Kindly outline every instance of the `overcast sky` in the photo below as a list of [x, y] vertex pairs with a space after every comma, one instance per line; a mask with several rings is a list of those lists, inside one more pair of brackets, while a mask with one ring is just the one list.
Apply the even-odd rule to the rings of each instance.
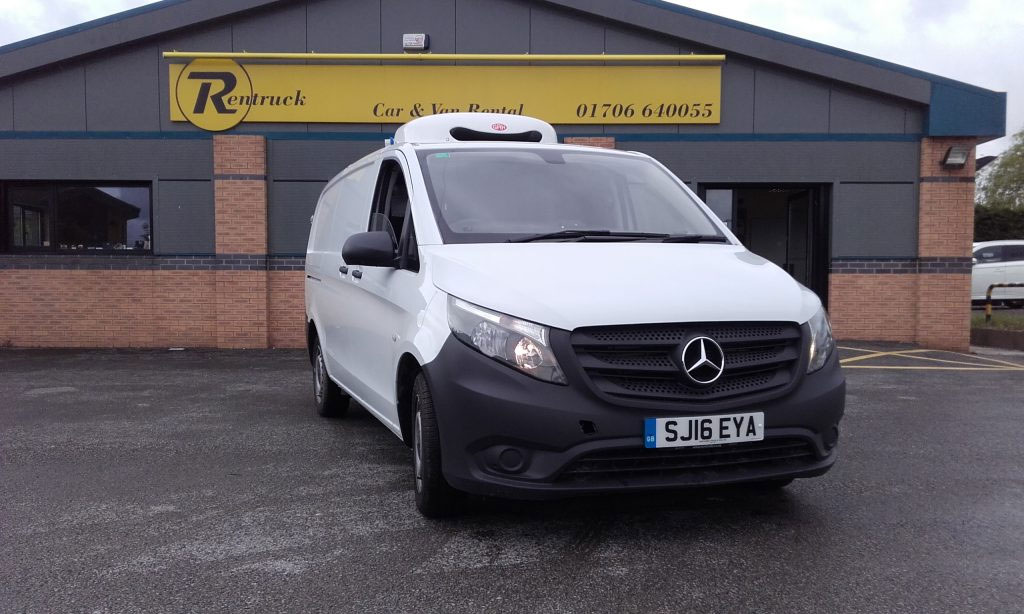
[[[1024, 2], [1013, 0], [690, 0], [677, 2], [683, 5], [960, 80], [991, 89], [1008, 92], [1008, 134], [1024, 127]], [[0, 45], [149, 3], [143, 0], [0, 0]], [[982, 145], [978, 155], [998, 153], [1008, 145], [1009, 139], [1005, 138]]]

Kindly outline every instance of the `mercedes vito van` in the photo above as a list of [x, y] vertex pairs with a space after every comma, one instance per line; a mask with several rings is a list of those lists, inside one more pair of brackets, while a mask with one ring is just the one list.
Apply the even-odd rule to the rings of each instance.
[[833, 465], [846, 391], [828, 318], [818, 297], [770, 262], [748, 251], [680, 179], [644, 154], [559, 144], [554, 129], [543, 121], [514, 115], [446, 114], [417, 119], [401, 127], [390, 144], [349, 166], [328, 183], [316, 206], [307, 250], [305, 292], [307, 335], [316, 407], [326, 417], [344, 414], [352, 398], [412, 448], [416, 505], [428, 517], [452, 512], [462, 492], [523, 498], [745, 482], [772, 487], [826, 472]]

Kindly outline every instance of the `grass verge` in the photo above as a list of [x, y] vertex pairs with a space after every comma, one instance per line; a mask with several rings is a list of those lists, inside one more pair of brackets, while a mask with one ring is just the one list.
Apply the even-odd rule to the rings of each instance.
[[986, 328], [1002, 330], [1024, 331], [1024, 315], [1016, 314], [1002, 314], [994, 311], [991, 322], [986, 324], [984, 313], [973, 313], [971, 319], [971, 328]]

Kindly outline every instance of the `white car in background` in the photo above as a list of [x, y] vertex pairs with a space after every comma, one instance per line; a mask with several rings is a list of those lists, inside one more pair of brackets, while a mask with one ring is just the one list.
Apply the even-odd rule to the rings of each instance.
[[[974, 243], [973, 248], [972, 301], [985, 301], [988, 287], [995, 283], [1024, 283], [1024, 240], [1003, 240]], [[1024, 306], [1024, 286], [1015, 288], [995, 288], [992, 295], [994, 301], [1008, 304], [1012, 306]]]

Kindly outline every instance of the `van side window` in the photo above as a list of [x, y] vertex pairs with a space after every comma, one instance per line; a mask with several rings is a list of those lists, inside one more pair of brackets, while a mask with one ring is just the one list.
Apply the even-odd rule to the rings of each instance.
[[1004, 246], [1003, 259], [1005, 261], [1012, 261], [1016, 262], [1020, 261], [1024, 261], [1024, 245], [1008, 245]]
[[1000, 262], [1004, 260], [1003, 255], [1004, 246], [991, 246], [978, 249], [973, 256], [978, 260], [979, 263], [989, 263]]
[[[352, 170], [334, 184], [329, 187], [324, 197], [324, 205], [328, 206], [329, 216], [324, 220], [330, 224], [330, 229], [323, 238], [321, 251], [339, 252], [347, 238], [363, 229], [374, 185], [373, 163], [368, 163]], [[319, 227], [324, 230], [325, 225]]]
[[381, 216], [389, 222], [397, 240], [401, 239], [407, 211], [409, 207], [409, 198], [405, 180], [399, 164], [393, 160], [385, 160], [382, 164], [377, 186], [372, 214], [370, 222], [370, 230], [384, 230], [379, 227], [383, 222]]

